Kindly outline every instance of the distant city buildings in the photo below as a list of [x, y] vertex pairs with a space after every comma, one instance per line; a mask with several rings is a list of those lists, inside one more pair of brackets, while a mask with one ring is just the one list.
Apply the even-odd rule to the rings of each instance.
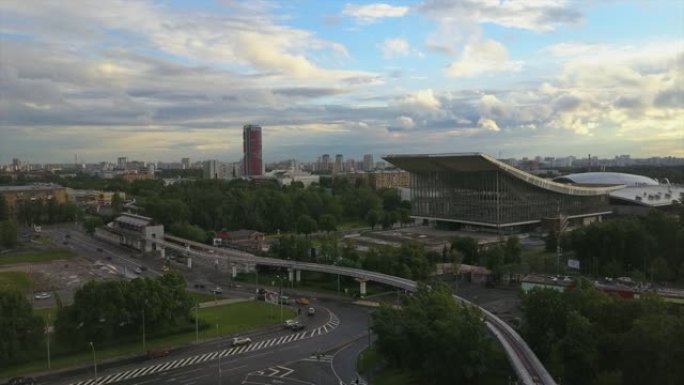
[[248, 124], [243, 127], [243, 175], [247, 177], [263, 175], [264, 171], [262, 159], [262, 128], [257, 125], [250, 125]]

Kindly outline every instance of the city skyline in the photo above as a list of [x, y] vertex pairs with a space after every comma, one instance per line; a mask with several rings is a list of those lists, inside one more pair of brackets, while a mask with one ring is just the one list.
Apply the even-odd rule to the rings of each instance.
[[588, 1], [405, 1], [388, 3], [358, 2], [236, 2], [179, 0], [171, 2], [136, 1], [104, 1], [94, 7], [87, 2], [7, 1], [0, 3], [0, 41], [2, 49], [0, 79], [0, 164], [10, 163], [13, 157], [38, 163], [68, 163], [76, 154], [86, 162], [125, 156], [131, 159], [176, 161], [182, 157], [194, 159], [241, 159], [243, 125], [252, 123], [263, 127], [263, 162], [294, 158], [312, 160], [324, 153], [356, 158], [369, 154], [484, 152], [502, 158], [560, 154], [609, 158], [626, 153], [639, 158], [655, 156], [684, 156], [684, 91], [681, 80], [684, 57], [681, 14], [684, 4], [678, 1], [611, 1], [598, 4]]

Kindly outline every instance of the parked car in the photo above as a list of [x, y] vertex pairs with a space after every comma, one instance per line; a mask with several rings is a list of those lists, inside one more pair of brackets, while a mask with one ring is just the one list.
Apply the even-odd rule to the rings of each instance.
[[45, 292], [41, 292], [34, 295], [34, 298], [37, 300], [43, 300], [51, 298], [53, 296], [49, 293]]
[[308, 298], [302, 297], [295, 299], [295, 302], [300, 305], [309, 305], [310, 302]]
[[247, 345], [251, 343], [251, 338], [247, 337], [235, 337], [234, 339], [233, 337], [232, 344], [234, 346], [240, 346]]
[[307, 315], [311, 316], [315, 315], [315, 308], [311, 307], [309, 307], [307, 311]]

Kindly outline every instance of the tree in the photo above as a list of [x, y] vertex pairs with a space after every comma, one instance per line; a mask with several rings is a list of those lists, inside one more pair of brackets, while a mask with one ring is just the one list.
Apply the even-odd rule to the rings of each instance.
[[382, 218], [382, 212], [378, 210], [372, 210], [367, 213], [365, 219], [367, 223], [371, 228], [371, 230], [374, 230], [374, 228]]
[[403, 208], [399, 208], [397, 211], [399, 215], [399, 221], [402, 227], [412, 222], [412, 218], [410, 216], [410, 209]]
[[476, 308], [465, 304], [458, 304], [453, 300], [449, 288], [439, 283], [430, 289], [421, 286], [413, 296], [405, 298], [401, 309], [384, 305], [373, 314], [373, 327], [378, 337], [377, 346], [380, 351], [394, 366], [409, 370], [422, 379], [422, 383], [436, 384], [477, 383], [479, 377], [487, 371], [492, 349], [491, 340], [488, 336], [480, 311]]
[[4, 221], [8, 219], [9, 219], [10, 215], [9, 208], [6, 201], [4, 194], [0, 194], [0, 221]]
[[571, 385], [582, 385], [590, 383], [595, 376], [597, 369], [597, 365], [598, 353], [596, 336], [589, 320], [576, 311], [571, 311], [567, 317], [567, 332], [564, 338], [559, 343], [564, 369], [564, 379]]
[[20, 362], [29, 358], [39, 349], [43, 346], [42, 342], [44, 339], [43, 323], [40, 317], [33, 315], [31, 305], [23, 295], [17, 291], [12, 291], [0, 290], [0, 334], [0, 362], [7, 364]]
[[336, 218], [332, 215], [328, 214], [323, 214], [325, 215], [322, 215], [319, 221], [320, 227], [320, 229], [327, 232], [328, 233], [332, 231], [335, 231], [337, 227], [337, 222]]
[[477, 240], [471, 237], [457, 237], [452, 240], [451, 245], [451, 250], [456, 250], [463, 254], [462, 264], [479, 264], [479, 246]]
[[504, 259], [505, 263], [520, 263], [522, 248], [519, 238], [514, 235], [507, 238], [503, 246], [504, 255]]
[[100, 226], [104, 225], [104, 221], [98, 216], [93, 216], [89, 217], [83, 221], [83, 225], [86, 232], [91, 235], [94, 234], [96, 228]]
[[113, 194], [111, 201], [111, 205], [112, 211], [116, 214], [120, 213], [122, 209], [123, 205], [123, 201], [119, 193], [117, 192]]
[[317, 231], [317, 224], [314, 219], [307, 215], [300, 215], [297, 220], [296, 224], [297, 232], [303, 234], [307, 236], [312, 233]]
[[565, 336], [566, 326], [567, 305], [564, 300], [563, 293], [552, 289], [545, 289], [535, 288], [523, 296], [521, 304], [523, 315], [522, 333], [526, 341], [542, 361], [548, 361], [552, 352], [554, 344]]
[[0, 245], [6, 248], [11, 248], [17, 245], [18, 242], [19, 230], [18, 224], [13, 220], [9, 220], [0, 221]]

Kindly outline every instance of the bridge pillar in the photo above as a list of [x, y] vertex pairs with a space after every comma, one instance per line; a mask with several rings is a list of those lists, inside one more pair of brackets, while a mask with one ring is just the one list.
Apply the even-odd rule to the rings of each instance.
[[288, 268], [288, 280], [289, 282], [293, 282], [293, 277], [294, 279], [293, 275], [294, 271], [292, 268]]
[[295, 279], [297, 283], [300, 283], [301, 281], [301, 270], [295, 270]]
[[192, 268], [192, 258], [188, 256], [187, 259], [187, 266], [188, 268]]
[[237, 267], [235, 263], [233, 263], [231, 267], [231, 275], [234, 280], [237, 276]]
[[366, 294], [366, 284], [368, 280], [366, 279], [361, 278], [357, 278], [355, 279], [359, 282], [360, 286], [359, 292], [361, 297], [364, 297]]

